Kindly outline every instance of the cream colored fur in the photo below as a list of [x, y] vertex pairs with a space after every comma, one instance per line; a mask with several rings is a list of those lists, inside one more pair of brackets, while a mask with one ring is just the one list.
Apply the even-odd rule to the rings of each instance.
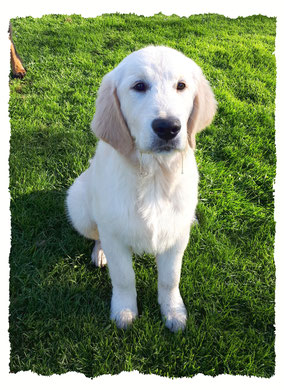
[[[111, 307], [111, 316], [120, 328], [126, 328], [138, 314], [136, 298], [135, 277], [132, 265], [132, 253], [150, 252], [156, 256], [158, 271], [158, 300], [167, 327], [173, 331], [185, 328], [187, 313], [179, 291], [179, 286], [182, 258], [188, 242], [191, 223], [194, 219], [197, 202], [198, 174], [194, 154], [196, 133], [211, 123], [216, 110], [216, 104], [213, 93], [200, 68], [191, 60], [173, 49], [162, 47], [147, 47], [129, 55], [112, 71], [105, 76], [100, 87], [96, 104], [96, 113], [92, 122], [92, 130], [100, 138], [95, 155], [88, 169], [77, 179], [68, 191], [67, 200], [68, 213], [75, 229], [84, 236], [96, 240], [91, 260], [98, 266], [108, 265], [113, 288]], [[155, 118], [166, 118], [173, 116], [180, 120], [181, 128], [174, 141], [173, 147], [168, 152], [160, 149], [163, 142], [154, 132], [151, 123]], [[144, 92], [139, 92], [132, 87], [139, 81], [143, 81], [148, 86]], [[185, 82], [186, 88], [182, 90], [176, 89], [179, 81]]]

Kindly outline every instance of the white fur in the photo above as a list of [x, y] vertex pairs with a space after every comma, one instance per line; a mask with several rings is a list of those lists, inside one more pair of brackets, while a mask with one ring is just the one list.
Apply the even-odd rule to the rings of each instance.
[[[103, 79], [110, 81], [116, 90], [121, 112], [125, 120], [134, 143], [134, 149], [131, 155], [124, 155], [106, 142], [100, 140], [94, 157], [88, 169], [77, 179], [68, 191], [67, 206], [69, 215], [74, 227], [84, 236], [97, 240], [92, 256], [92, 261], [99, 266], [108, 264], [113, 287], [111, 306], [111, 318], [115, 320], [118, 327], [126, 328], [138, 314], [136, 299], [135, 277], [132, 265], [132, 253], [152, 253], [157, 257], [158, 275], [158, 299], [167, 327], [174, 331], [185, 328], [187, 314], [179, 290], [180, 273], [183, 254], [188, 242], [190, 226], [194, 218], [197, 201], [198, 174], [193, 150], [189, 145], [187, 130], [189, 116], [193, 109], [194, 100], [202, 73], [200, 69], [194, 62], [175, 50], [163, 47], [149, 47], [133, 53], [127, 57]], [[154, 151], [154, 145], [157, 140], [157, 136], [151, 127], [151, 123], [156, 117], [178, 116], [181, 123], [181, 130], [177, 137], [176, 148], [172, 151], [159, 153]], [[136, 80], [142, 80], [148, 82], [149, 88], [144, 94], [131, 89]], [[184, 91], [177, 91], [176, 85], [181, 79], [188, 85]], [[96, 114], [92, 126], [96, 133]]]

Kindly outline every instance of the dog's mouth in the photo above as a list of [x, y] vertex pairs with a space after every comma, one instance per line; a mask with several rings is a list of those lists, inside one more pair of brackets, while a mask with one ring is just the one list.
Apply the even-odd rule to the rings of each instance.
[[166, 153], [170, 152], [174, 150], [177, 150], [177, 148], [170, 145], [162, 145], [164, 146], [157, 147], [153, 149], [152, 150], [153, 153]]
[[175, 139], [173, 140], [158, 142], [157, 141], [152, 144], [151, 151], [153, 153], [168, 153], [174, 151], [180, 150], [180, 143]]
[[172, 152], [176, 152], [185, 150], [182, 144], [178, 138], [176, 138], [171, 140], [166, 140], [154, 139], [151, 144], [147, 147], [145, 148], [136, 148], [141, 152], [139, 153], [152, 154], [169, 154]]

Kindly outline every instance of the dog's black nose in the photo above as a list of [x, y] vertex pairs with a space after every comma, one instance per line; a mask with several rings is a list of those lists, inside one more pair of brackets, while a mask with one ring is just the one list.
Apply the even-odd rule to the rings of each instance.
[[160, 138], [167, 141], [173, 139], [179, 132], [181, 128], [181, 124], [179, 118], [170, 117], [168, 118], [158, 118], [152, 121], [152, 127], [154, 131], [158, 136]]

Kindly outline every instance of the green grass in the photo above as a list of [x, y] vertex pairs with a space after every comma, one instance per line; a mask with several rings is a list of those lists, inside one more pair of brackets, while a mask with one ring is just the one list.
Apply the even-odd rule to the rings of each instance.
[[[10, 79], [10, 108], [11, 128], [10, 177], [12, 240], [10, 259], [10, 337], [11, 347], [10, 372], [30, 370], [39, 374], [47, 375], [76, 371], [90, 377], [133, 370], [172, 377], [191, 377], [198, 373], [215, 376], [223, 373], [271, 378], [275, 370], [274, 331], [274, 294], [275, 290], [273, 192], [276, 162], [274, 121], [276, 70], [274, 54], [276, 19], [262, 16], [232, 19], [217, 15], [196, 15], [188, 18], [158, 14], [152, 17], [114, 14], [85, 19], [77, 15], [49, 15], [36, 19], [30, 17], [13, 19], [14, 41], [27, 69], [27, 76], [22, 80]], [[196, 156], [200, 173], [199, 205], [197, 211], [199, 223], [192, 228], [190, 241], [184, 257], [180, 288], [190, 316], [184, 333], [173, 334], [164, 327], [157, 302], [157, 273], [154, 259], [148, 255], [134, 258], [140, 316], [127, 331], [118, 330], [109, 319], [111, 284], [107, 269], [96, 269], [89, 264], [92, 242], [79, 236], [68, 223], [65, 213], [64, 201], [66, 190], [84, 169], [95, 151], [96, 141], [89, 129], [94, 110], [96, 95], [102, 77], [132, 51], [150, 44], [168, 45], [182, 51], [198, 63], [211, 83], [219, 104], [218, 113], [212, 125], [198, 136]]]

